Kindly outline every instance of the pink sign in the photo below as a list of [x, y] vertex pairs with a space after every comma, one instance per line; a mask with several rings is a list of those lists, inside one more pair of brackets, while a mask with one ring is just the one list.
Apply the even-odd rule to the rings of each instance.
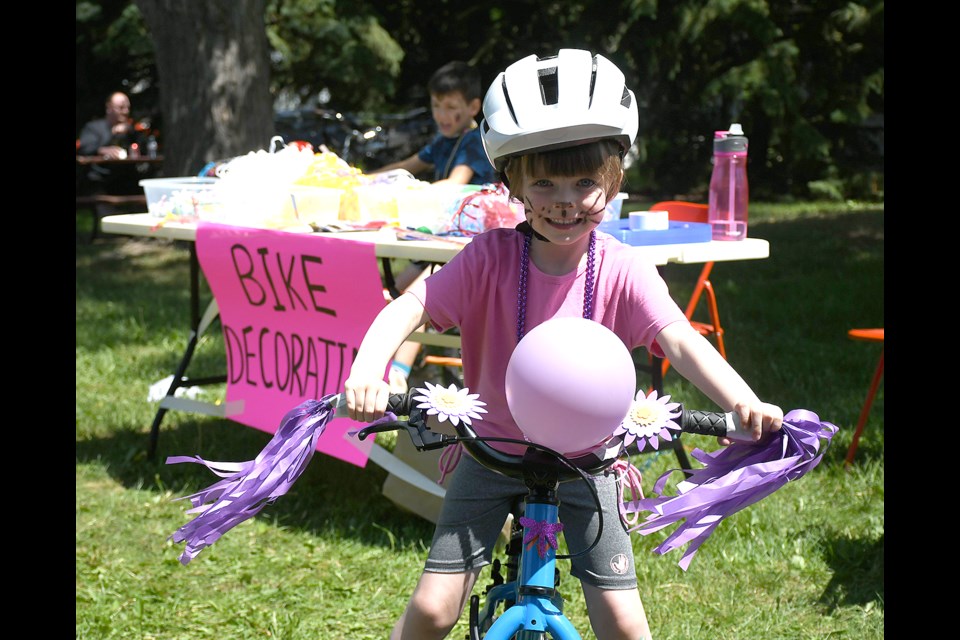
[[[373, 244], [354, 240], [201, 222], [198, 226], [196, 244], [198, 259], [219, 307], [227, 360], [227, 418], [269, 433], [275, 433], [287, 411], [304, 401], [340, 392], [366, 330], [384, 305], [383, 288]], [[361, 467], [365, 466], [373, 439], [362, 442], [346, 433], [364, 426], [347, 418], [333, 419], [317, 442], [317, 450]]]

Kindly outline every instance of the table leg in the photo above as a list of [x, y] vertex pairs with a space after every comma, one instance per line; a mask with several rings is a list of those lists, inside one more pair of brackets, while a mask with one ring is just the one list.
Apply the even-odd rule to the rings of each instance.
[[[182, 385], [183, 377], [192, 357], [199, 336], [194, 328], [191, 332], [186, 351], [174, 375], [169, 388], [166, 393], [166, 397], [174, 397], [177, 389]], [[159, 435], [160, 425], [167, 410], [161, 402], [151, 427], [148, 454], [148, 459], [153, 460], [155, 456]]]
[[[170, 385], [156, 413], [151, 428], [147, 457], [152, 461], [155, 457], [161, 423], [168, 409], [165, 405], [166, 399], [174, 397], [177, 389], [185, 384], [184, 378], [199, 339], [206, 330], [209, 325], [218, 315], [218, 306], [215, 299], [211, 301], [202, 318], [199, 309], [199, 280], [201, 272], [194, 243], [190, 243], [190, 324], [191, 328], [186, 350], [175, 372]], [[227, 376], [223, 375], [190, 380], [190, 384], [196, 386], [224, 382]]]
[[384, 287], [388, 292], [393, 300], [397, 298], [403, 293], [397, 289], [395, 278], [392, 272], [391, 258], [383, 257], [381, 260], [382, 269], [383, 273]]
[[200, 320], [199, 311], [199, 285], [200, 269], [199, 262], [196, 250], [196, 243], [192, 242], [189, 246], [190, 291], [190, 316], [191, 328], [194, 332], [198, 329]]

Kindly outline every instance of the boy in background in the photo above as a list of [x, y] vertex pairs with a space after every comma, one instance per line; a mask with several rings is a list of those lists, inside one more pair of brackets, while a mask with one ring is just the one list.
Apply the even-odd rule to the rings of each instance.
[[428, 90], [430, 94], [432, 115], [438, 129], [437, 135], [418, 152], [407, 158], [382, 167], [372, 173], [396, 169], [405, 169], [415, 176], [432, 170], [432, 182], [443, 184], [473, 184], [480, 185], [497, 181], [497, 177], [484, 151], [476, 119], [481, 107], [482, 84], [479, 73], [475, 68], [461, 61], [451, 61], [438, 69], [431, 77], [428, 83]]
[[[403, 168], [415, 176], [432, 170], [432, 184], [470, 184], [481, 185], [498, 181], [494, 168], [490, 163], [484, 150], [476, 118], [481, 109], [482, 85], [479, 71], [463, 61], [451, 61], [439, 68], [428, 81], [432, 114], [438, 129], [437, 135], [415, 155], [377, 169], [374, 173]], [[417, 342], [404, 342], [398, 350], [391, 364], [389, 381], [393, 393], [404, 393], [408, 388], [407, 379], [421, 347]], [[413, 262], [396, 277], [397, 289], [404, 291], [414, 282], [428, 275], [429, 263]]]

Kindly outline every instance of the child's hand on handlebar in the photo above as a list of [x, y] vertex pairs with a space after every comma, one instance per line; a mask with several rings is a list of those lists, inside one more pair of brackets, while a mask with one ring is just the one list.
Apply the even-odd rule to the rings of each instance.
[[[735, 406], [733, 412], [739, 416], [741, 429], [752, 433], [752, 439], [754, 443], [759, 442], [765, 433], [774, 432], [781, 429], [783, 420], [783, 410], [778, 406], [763, 402], [757, 401], [755, 402], [738, 402]], [[720, 445], [727, 446], [735, 441], [725, 437], [721, 437], [717, 439]]]
[[344, 384], [344, 393], [349, 417], [354, 420], [362, 422], [372, 422], [383, 417], [386, 411], [390, 392], [389, 385], [380, 378], [367, 378], [351, 376]]

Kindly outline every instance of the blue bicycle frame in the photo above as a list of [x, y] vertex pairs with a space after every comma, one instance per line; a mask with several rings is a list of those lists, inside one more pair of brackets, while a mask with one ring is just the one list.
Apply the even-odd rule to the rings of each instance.
[[[514, 605], [509, 607], [497, 618], [483, 636], [484, 640], [524, 640], [542, 637], [543, 633], [548, 632], [557, 640], [580, 640], [581, 636], [562, 612], [563, 600], [554, 587], [556, 564], [556, 551], [548, 544], [543, 557], [534, 549], [523, 549], [520, 555], [520, 572], [518, 581], [495, 586], [487, 594], [484, 608], [479, 620], [492, 620], [499, 603], [506, 601], [515, 601]], [[552, 496], [541, 497], [535, 494], [536, 489], [532, 489], [525, 503], [525, 515], [533, 520], [550, 524], [558, 523], [558, 503], [555, 490], [547, 490]], [[529, 532], [529, 528], [524, 526], [524, 540]]]

